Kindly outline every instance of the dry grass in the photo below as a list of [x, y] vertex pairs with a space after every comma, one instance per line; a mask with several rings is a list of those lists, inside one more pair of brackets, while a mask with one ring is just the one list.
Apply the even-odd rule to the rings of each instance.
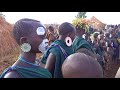
[[0, 75], [2, 73], [4, 69], [12, 65], [18, 58], [19, 54], [19, 50], [15, 49], [17, 50], [14, 50], [14, 52], [4, 55], [6, 56], [1, 56], [0, 59]]
[[13, 25], [12, 25], [7, 22], [1, 17], [0, 18], [0, 57], [3, 56], [4, 56], [10, 53], [14, 52], [14, 49], [17, 50], [15, 49], [19, 46], [17, 44], [12, 37], [11, 33], [12, 35], [12, 31]]
[[12, 32], [13, 25], [9, 24], [4, 18], [0, 17], [0, 73], [7, 67], [11, 65], [17, 60], [17, 56], [18, 56], [20, 51], [19, 50], [18, 46], [14, 39], [13, 39], [11, 34]]

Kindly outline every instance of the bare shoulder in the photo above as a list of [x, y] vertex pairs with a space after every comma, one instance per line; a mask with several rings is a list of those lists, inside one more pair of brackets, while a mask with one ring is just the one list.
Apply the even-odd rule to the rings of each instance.
[[96, 58], [96, 55], [92, 53], [92, 52], [85, 48], [80, 48], [80, 49], [75, 52], [78, 53], [83, 53], [90, 56], [94, 58]]
[[47, 59], [47, 61], [45, 67], [46, 68], [50, 71], [54, 68], [55, 64], [56, 58], [54, 54], [50, 53]]
[[50, 63], [54, 63], [56, 59], [56, 56], [52, 53], [50, 53], [47, 59], [47, 64]]
[[21, 78], [21, 77], [17, 72], [13, 71], [9, 72], [3, 77], [6, 78]]
[[50, 53], [48, 57], [48, 58], [53, 59], [54, 57], [54, 60], [56, 56], [52, 53]]

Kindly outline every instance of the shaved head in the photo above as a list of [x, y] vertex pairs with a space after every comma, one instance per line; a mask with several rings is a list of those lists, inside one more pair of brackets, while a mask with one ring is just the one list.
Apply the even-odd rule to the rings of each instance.
[[[36, 20], [27, 18], [23, 18], [23, 19], [18, 20], [15, 24], [13, 28], [13, 36], [17, 43], [20, 45], [20, 38], [25, 36], [29, 36], [29, 35], [34, 33], [32, 32], [36, 32], [34, 31], [39, 27], [44, 27], [45, 28], [44, 25], [41, 24], [41, 22]], [[47, 29], [45, 29], [45, 30], [46, 30]]]
[[71, 23], [65, 22], [63, 23], [59, 26], [59, 27], [58, 31], [59, 35], [65, 35], [74, 31], [74, 33], [76, 29], [75, 28]]
[[102, 68], [98, 62], [99, 61], [97, 61], [93, 58], [83, 53], [76, 53], [74, 54], [73, 54], [67, 57], [67, 58], [64, 62], [62, 66], [62, 71], [64, 79], [65, 78], [103, 78], [103, 72]]

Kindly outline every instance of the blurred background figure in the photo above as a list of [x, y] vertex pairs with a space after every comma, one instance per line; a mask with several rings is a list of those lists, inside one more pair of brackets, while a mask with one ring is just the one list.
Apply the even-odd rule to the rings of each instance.
[[56, 40], [55, 34], [54, 31], [54, 27], [53, 26], [49, 26], [48, 28], [47, 37], [49, 42], [48, 43], [49, 45]]

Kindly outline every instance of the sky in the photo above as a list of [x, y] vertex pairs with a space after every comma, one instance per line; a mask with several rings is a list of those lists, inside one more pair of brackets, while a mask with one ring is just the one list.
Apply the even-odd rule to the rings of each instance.
[[[51, 24], [56, 23], [60, 24], [64, 22], [72, 22], [73, 19], [75, 19], [75, 15], [76, 16], [78, 12], [2, 12], [5, 16], [6, 20], [10, 23], [14, 23], [20, 19], [24, 18], [28, 18], [35, 19], [40, 21], [44, 24]], [[99, 20], [106, 24], [120, 24], [120, 12], [87, 12], [87, 15], [86, 13], [87, 18], [92, 18], [90, 17], [94, 16]]]

